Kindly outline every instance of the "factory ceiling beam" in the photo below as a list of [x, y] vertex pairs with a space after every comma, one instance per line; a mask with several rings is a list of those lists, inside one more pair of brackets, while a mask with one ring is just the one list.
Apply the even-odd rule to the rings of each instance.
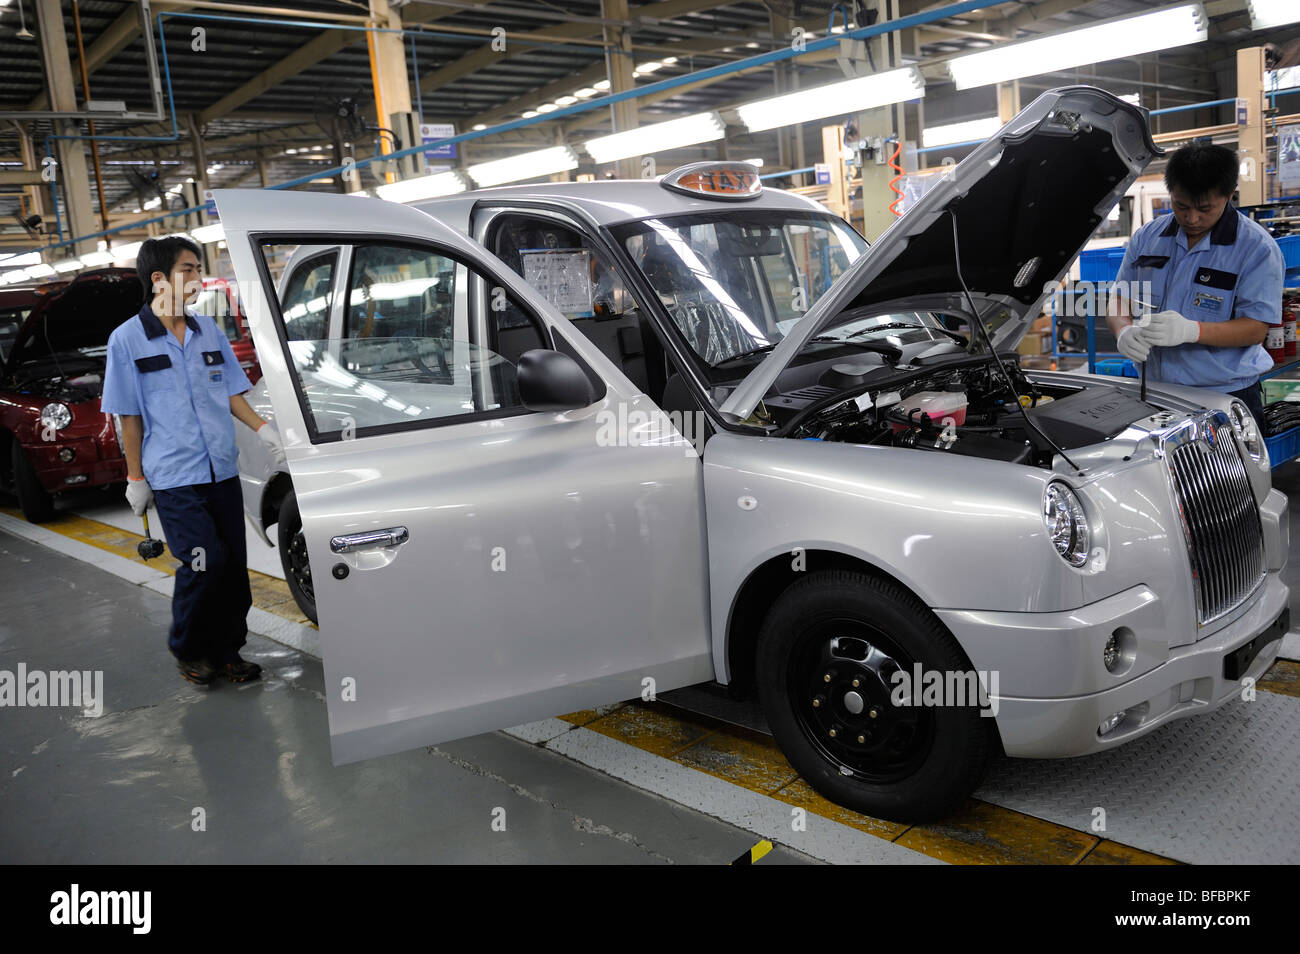
[[[561, 42], [586, 40], [602, 31], [599, 23], [576, 22], [562, 24], [513, 36], [506, 33], [506, 51], [496, 51], [490, 42], [420, 77], [420, 88], [423, 93], [428, 93], [486, 67], [497, 65], [507, 59], [536, 49], [534, 43], [553, 41]], [[656, 19], [669, 19], [726, 5], [727, 0], [660, 0], [660, 2], [645, 4], [629, 9], [629, 19], [635, 21], [640, 14], [650, 15], [651, 10]]]

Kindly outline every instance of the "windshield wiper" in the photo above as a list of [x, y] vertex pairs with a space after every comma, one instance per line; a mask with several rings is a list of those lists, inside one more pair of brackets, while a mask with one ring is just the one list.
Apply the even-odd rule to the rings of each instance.
[[946, 335], [964, 345], [968, 342], [959, 333], [943, 328], [936, 328], [920, 324], [897, 322], [890, 322], [862, 329], [845, 336], [845, 340], [872, 332], [884, 329], [916, 329], [939, 332]]
[[774, 342], [746, 351], [730, 356], [712, 365], [712, 367], [720, 367], [723, 365], [760, 354], [768, 353], [776, 347], [777, 343]]

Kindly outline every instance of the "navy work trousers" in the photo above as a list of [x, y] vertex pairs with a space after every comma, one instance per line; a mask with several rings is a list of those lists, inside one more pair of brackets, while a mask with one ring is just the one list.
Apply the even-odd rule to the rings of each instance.
[[232, 477], [222, 481], [154, 491], [154, 499], [168, 546], [173, 556], [183, 564], [176, 572], [172, 608], [173, 620], [167, 644], [177, 658], [188, 661], [206, 658], [215, 665], [233, 661], [246, 641], [246, 617], [252, 601], [247, 565], [246, 542], [239, 477]]

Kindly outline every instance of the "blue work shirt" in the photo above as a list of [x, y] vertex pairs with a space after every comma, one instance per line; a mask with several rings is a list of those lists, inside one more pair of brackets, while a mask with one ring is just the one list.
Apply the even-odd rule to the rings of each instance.
[[[1219, 322], [1245, 316], [1269, 325], [1282, 324], [1281, 307], [1285, 260], [1278, 245], [1266, 230], [1229, 203], [1214, 228], [1189, 251], [1186, 236], [1171, 213], [1140, 227], [1127, 247], [1116, 283], [1139, 283], [1132, 296], [1142, 301], [1141, 283], [1149, 282], [1151, 311], [1173, 310], [1197, 322]], [[1152, 347], [1147, 363], [1150, 376], [1155, 380], [1228, 392], [1250, 387], [1275, 363], [1262, 346], [1220, 347], [1192, 343], [1169, 347]], [[1132, 312], [1140, 315], [1144, 310], [1134, 304]]]
[[167, 329], [146, 303], [140, 313], [116, 328], [109, 338], [101, 408], [105, 414], [138, 415], [143, 419], [142, 470], [152, 489], [162, 490], [223, 480], [237, 475], [237, 451], [229, 397], [248, 391], [252, 387], [234, 355], [226, 336], [211, 317], [187, 315], [183, 344]]

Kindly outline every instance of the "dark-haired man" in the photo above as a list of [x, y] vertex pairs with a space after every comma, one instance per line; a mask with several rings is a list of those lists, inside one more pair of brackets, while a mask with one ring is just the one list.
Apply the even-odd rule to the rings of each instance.
[[[1165, 173], [1173, 213], [1142, 226], [1129, 244], [1117, 276], [1117, 290], [1121, 297], [1120, 313], [1107, 318], [1122, 353], [1137, 363], [1148, 361], [1148, 374], [1153, 380], [1218, 390], [1242, 399], [1258, 421], [1263, 418], [1259, 375], [1274, 365], [1262, 345], [1270, 325], [1280, 324], [1284, 261], [1279, 246], [1262, 227], [1230, 205], [1238, 177], [1238, 158], [1231, 149], [1197, 141], [1175, 151], [1169, 158]], [[1139, 324], [1132, 323], [1133, 312], [1150, 314]]]
[[241, 395], [251, 387], [224, 334], [210, 316], [187, 315], [185, 308], [201, 291], [199, 248], [184, 238], [172, 237], [145, 241], [137, 254], [137, 270], [147, 301], [138, 314], [118, 327], [110, 336], [101, 410], [121, 417], [123, 448], [128, 468], [127, 499], [136, 515], [143, 515], [151, 501], [156, 506], [169, 549], [182, 564], [175, 576], [169, 645], [184, 678], [205, 685], [220, 676], [240, 683], [260, 676], [260, 667], [239, 657], [247, 632], [245, 617], [251, 604], [233, 417], [255, 430], [277, 456], [283, 455], [275, 429], [254, 412]]

